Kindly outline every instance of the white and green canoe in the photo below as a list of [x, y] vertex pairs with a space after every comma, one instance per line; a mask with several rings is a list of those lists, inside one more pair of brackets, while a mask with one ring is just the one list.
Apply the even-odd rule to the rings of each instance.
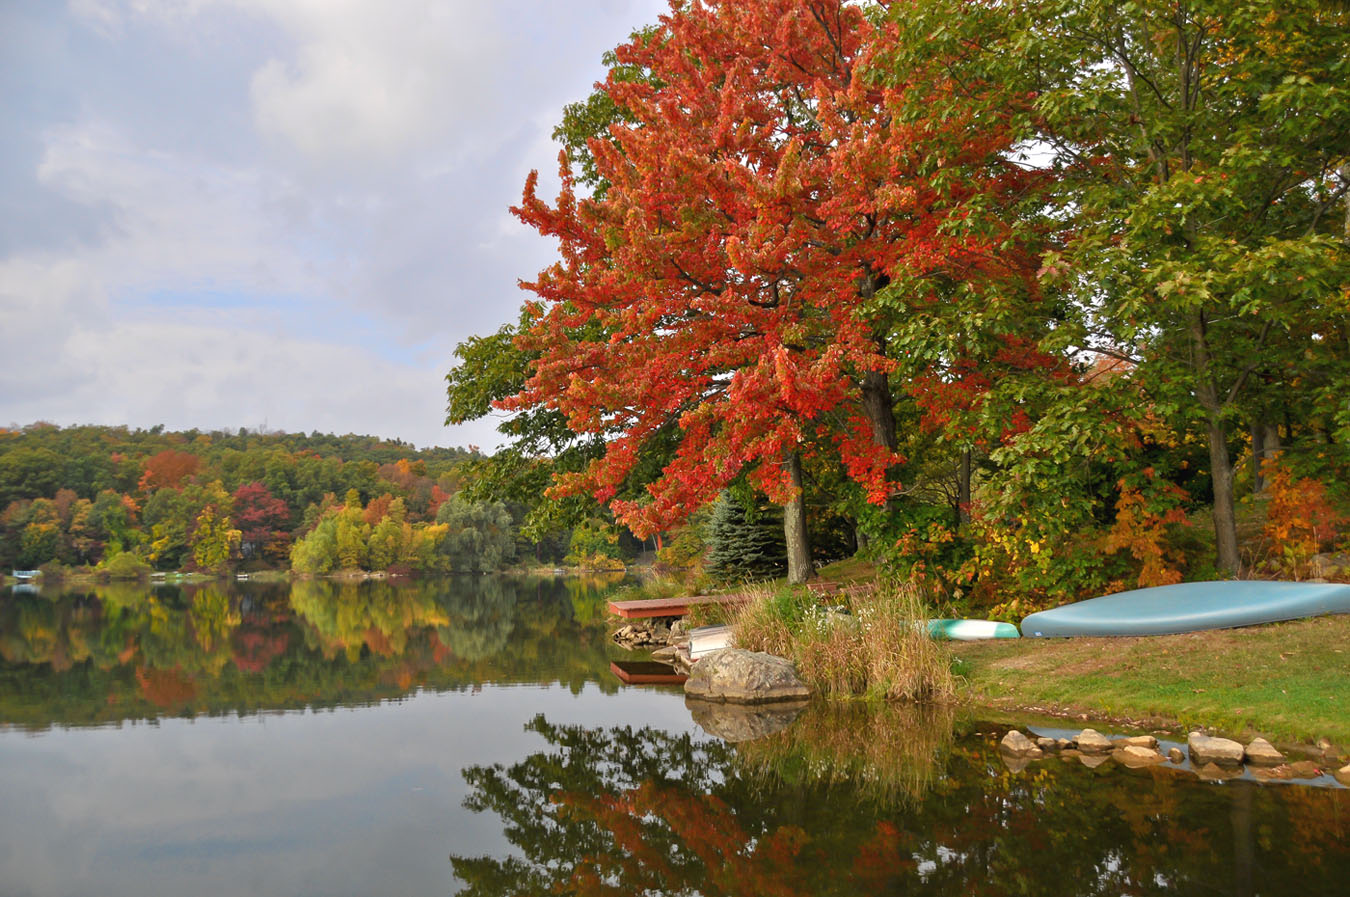
[[927, 622], [929, 635], [936, 639], [968, 641], [1009, 638], [1018, 638], [1020, 634], [1016, 626], [1008, 623], [986, 620], [964, 619], [934, 619]]

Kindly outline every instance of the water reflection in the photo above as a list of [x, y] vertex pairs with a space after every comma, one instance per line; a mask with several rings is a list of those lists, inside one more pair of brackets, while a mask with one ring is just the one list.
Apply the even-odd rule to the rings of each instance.
[[439, 690], [479, 687], [486, 683], [561, 682], [575, 693], [588, 681], [612, 692], [619, 686], [603, 673], [613, 652], [594, 607], [604, 603], [605, 584], [529, 578], [468, 577], [418, 581], [257, 583], [147, 586], [111, 584], [66, 591], [7, 594], [0, 597], [0, 723], [38, 730], [53, 726], [317, 707], [353, 706], [404, 696], [421, 687]]
[[517, 763], [473, 766], [463, 773], [473, 790], [466, 807], [498, 815], [514, 850], [502, 856], [451, 856], [467, 895], [685, 893], [712, 895], [905, 893], [910, 894], [1294, 894], [1338, 892], [1350, 869], [1350, 804], [1341, 790], [1260, 787], [1246, 782], [1214, 787], [1159, 769], [1097, 773], [1076, 763], [1052, 762], [1021, 776], [1005, 770], [991, 741], [976, 736], [952, 737], [950, 721], [916, 719], [910, 711], [818, 708], [782, 733], [742, 745], [697, 740], [652, 729], [595, 729], [550, 724], [542, 715], [526, 726], [549, 745]]

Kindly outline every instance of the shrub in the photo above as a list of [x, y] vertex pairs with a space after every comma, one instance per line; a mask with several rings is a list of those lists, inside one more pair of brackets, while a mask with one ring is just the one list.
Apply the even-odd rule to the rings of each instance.
[[149, 563], [132, 551], [124, 551], [102, 561], [96, 568], [97, 573], [110, 579], [138, 579], [148, 576], [152, 569]]
[[850, 597], [851, 614], [834, 613], [802, 600], [801, 593], [764, 591], [732, 614], [736, 645], [794, 659], [802, 679], [817, 693], [835, 696], [867, 695], [878, 698], [938, 702], [951, 700], [957, 693], [947, 648], [928, 636], [924, 621], [930, 616], [915, 585], [885, 585]]

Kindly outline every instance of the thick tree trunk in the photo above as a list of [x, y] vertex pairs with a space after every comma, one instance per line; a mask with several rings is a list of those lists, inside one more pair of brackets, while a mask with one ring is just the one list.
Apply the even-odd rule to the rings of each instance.
[[800, 455], [795, 451], [790, 453], [784, 462], [796, 492], [795, 496], [784, 508], [784, 531], [788, 560], [788, 582], [794, 584], [805, 583], [812, 575], [812, 560], [808, 537], [802, 473]]
[[970, 519], [969, 511], [971, 502], [972, 454], [970, 450], [965, 450], [961, 456], [958, 471], [958, 506], [957, 519], [958, 525], [968, 523]]
[[1220, 571], [1231, 576], [1238, 575], [1240, 564], [1236, 528], [1235, 503], [1233, 486], [1234, 474], [1227, 443], [1227, 433], [1222, 417], [1223, 402], [1212, 375], [1207, 337], [1207, 322], [1203, 310], [1197, 311], [1190, 324], [1193, 353], [1192, 362], [1198, 374], [1195, 393], [1208, 418], [1208, 435], [1213, 493], [1212, 515], [1216, 537], [1217, 566]]
[[1219, 570], [1230, 575], [1235, 575], [1239, 572], [1240, 564], [1236, 528], [1233, 469], [1227, 443], [1227, 432], [1221, 420], [1214, 414], [1210, 414], [1208, 431], [1211, 475], [1213, 486], [1213, 520], [1216, 534], [1217, 564]]
[[898, 441], [893, 406], [893, 398], [885, 372], [867, 371], [862, 378], [862, 403], [864, 412], [871, 426], [873, 443], [894, 452], [898, 446]]

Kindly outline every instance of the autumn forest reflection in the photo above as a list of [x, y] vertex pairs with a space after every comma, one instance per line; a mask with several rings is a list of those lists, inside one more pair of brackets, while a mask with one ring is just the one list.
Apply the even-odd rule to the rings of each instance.
[[[892, 708], [875, 714], [858, 708], [830, 709], [776, 735], [740, 745], [630, 727], [599, 729], [551, 724], [542, 714], [526, 725], [549, 745], [518, 763], [474, 766], [463, 773], [473, 788], [467, 808], [499, 816], [515, 850], [503, 856], [452, 856], [453, 867], [472, 897], [560, 894], [842, 895], [871, 894], [1268, 894], [1335, 893], [1350, 871], [1346, 792], [1326, 789], [1263, 787], [1245, 781], [1216, 788], [1160, 769], [1103, 773], [1059, 760], [1020, 774], [1005, 768], [989, 738], [952, 735], [951, 720]], [[853, 755], [837, 748], [851, 734], [858, 738]], [[889, 772], [875, 765], [889, 751], [896, 762]], [[839, 728], [843, 715], [863, 729]]]
[[101, 585], [56, 593], [10, 594], [0, 601], [0, 723], [40, 730], [54, 725], [75, 726], [149, 719], [356, 705], [397, 698], [421, 688], [440, 690], [480, 687], [485, 683], [561, 683], [575, 691], [589, 680], [612, 692], [618, 685], [603, 674], [610, 652], [602, 621], [606, 583], [546, 578], [466, 577], [390, 582], [207, 583], [199, 585]]

